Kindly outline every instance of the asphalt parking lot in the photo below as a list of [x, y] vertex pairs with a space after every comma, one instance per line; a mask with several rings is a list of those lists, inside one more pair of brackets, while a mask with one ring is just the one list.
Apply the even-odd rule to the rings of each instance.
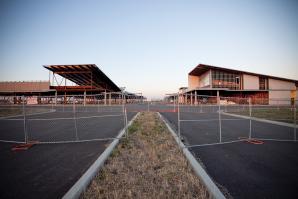
[[[76, 143], [48, 144], [36, 144], [30, 150], [14, 152], [10, 149], [16, 144], [0, 142], [0, 174], [1, 178], [0, 183], [1, 189], [0, 198], [61, 198], [68, 190], [81, 176], [100, 155], [112, 140], [104, 140], [102, 141], [92, 141]], [[47, 126], [47, 119], [60, 118], [68, 118], [69, 113], [65, 110], [54, 113], [49, 113], [37, 115], [33, 115], [28, 117], [37, 124], [29, 124], [30, 131], [29, 136], [32, 140], [47, 141], [66, 141], [73, 139], [73, 122], [65, 120], [53, 120], [57, 122]], [[78, 117], [86, 121], [77, 124], [78, 133], [80, 140], [103, 138], [115, 138], [123, 127], [123, 117], [108, 117], [102, 118], [97, 112], [95, 116], [90, 113], [82, 111], [82, 113], [78, 113]], [[4, 122], [1, 125], [1, 137], [10, 136], [14, 138], [17, 134], [22, 140], [22, 135], [21, 131], [13, 131], [19, 129], [18, 125], [13, 125], [9, 128], [8, 124]], [[132, 119], [136, 112], [127, 112], [128, 121]], [[110, 111], [106, 112], [103, 111], [99, 114], [115, 114]], [[88, 118], [83, 117], [88, 116]]]
[[[40, 142], [63, 142], [102, 139], [115, 137], [115, 134], [111, 134], [111, 132], [117, 132], [120, 125], [124, 126], [124, 115], [122, 106], [110, 106], [99, 107], [95, 106], [81, 107], [76, 107], [75, 111], [73, 111], [71, 106], [65, 107], [58, 107], [53, 110], [49, 107], [34, 106], [29, 108], [32, 109], [46, 110], [46, 112], [41, 114], [30, 114], [26, 115], [26, 132], [29, 141]], [[23, 142], [25, 138], [24, 123], [24, 116], [19, 116], [17, 117], [1, 118], [0, 123], [1, 131], [0, 136], [0, 140], [7, 140]], [[98, 129], [100, 129], [100, 134], [98, 130]], [[113, 123], [116, 125], [111, 125]]]
[[[222, 121], [222, 142], [229, 142], [225, 144], [211, 145], [219, 142], [218, 117], [218, 113], [205, 111], [205, 114], [186, 112], [180, 113], [180, 119], [187, 120], [202, 120], [200, 121], [189, 121], [181, 122], [181, 134], [184, 139], [186, 145], [191, 146], [197, 145], [212, 144], [203, 146], [189, 148], [196, 158], [203, 166], [212, 179], [219, 185], [219, 188], [233, 198], [298, 198], [298, 175], [297, 171], [298, 165], [298, 143], [293, 141], [276, 141], [281, 139], [293, 139], [293, 128], [255, 121], [252, 124], [252, 136], [267, 139], [272, 138], [274, 141], [265, 140], [263, 144], [257, 145], [249, 143], [245, 141], [237, 141], [241, 137], [248, 137], [249, 133], [249, 121], [229, 116], [222, 115], [222, 119], [227, 119]], [[178, 126], [177, 112], [160, 112], [177, 132]]]
[[[298, 174], [296, 170], [298, 166], [298, 142], [265, 141], [260, 145], [251, 144], [244, 141], [239, 141], [239, 138], [249, 136], [249, 120], [222, 115], [222, 142], [238, 141], [226, 144], [212, 145], [219, 142], [218, 123], [218, 115], [216, 108], [210, 107], [203, 108], [203, 114], [188, 108], [181, 112], [180, 119], [185, 120], [181, 125], [181, 134], [184, 138], [185, 144], [191, 146], [205, 144], [212, 144], [203, 146], [189, 148], [194, 155], [223, 192], [234, 198], [298, 198]], [[0, 183], [1, 187], [0, 198], [61, 198], [106, 148], [110, 140], [75, 143], [51, 144], [39, 144], [26, 151], [16, 152], [11, 151], [13, 144], [9, 143], [0, 143], [1, 178]], [[87, 110], [80, 110], [77, 116], [86, 121], [78, 125], [80, 139], [92, 139], [110, 137], [115, 137], [123, 127], [123, 117], [108, 117], [104, 119], [97, 116], [110, 114], [115, 115], [116, 112], [104, 110], [92, 114]], [[58, 140], [74, 139], [73, 130], [69, 130], [73, 125], [73, 121], [58, 125], [44, 126], [42, 122], [32, 125], [29, 132], [45, 132], [42, 134], [30, 134], [32, 139], [38, 139], [42, 141], [53, 140]], [[254, 121], [252, 121], [252, 136], [261, 138], [284, 139], [293, 139], [293, 128]], [[177, 113], [174, 106], [169, 106], [157, 104], [128, 104], [127, 108], [129, 121], [138, 111], [159, 111], [177, 133]], [[29, 116], [32, 121], [39, 119], [71, 117], [73, 115], [71, 109], [59, 109], [56, 113], [51, 113]], [[57, 130], [57, 136], [51, 132], [53, 128]], [[98, 129], [102, 130], [100, 134], [96, 133]], [[18, 129], [16, 124], [12, 129]], [[188, 120], [202, 120], [200, 121], [186, 121]], [[31, 129], [40, 129], [39, 131], [35, 131]], [[7, 124], [2, 124], [3, 129]], [[119, 118], [118, 122], [114, 119]]]

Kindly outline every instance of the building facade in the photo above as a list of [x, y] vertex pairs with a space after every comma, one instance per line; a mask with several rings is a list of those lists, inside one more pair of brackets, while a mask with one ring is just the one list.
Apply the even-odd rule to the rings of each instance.
[[187, 95], [186, 99], [181, 99], [183, 103], [197, 103], [192, 97], [196, 95], [204, 95], [228, 97], [251, 98], [254, 104], [270, 104], [283, 103], [287, 104], [296, 99], [297, 99], [298, 92], [297, 94], [298, 80], [284, 78], [265, 75], [230, 69], [219, 67], [202, 64], [198, 64], [188, 75], [188, 89], [182, 92]]

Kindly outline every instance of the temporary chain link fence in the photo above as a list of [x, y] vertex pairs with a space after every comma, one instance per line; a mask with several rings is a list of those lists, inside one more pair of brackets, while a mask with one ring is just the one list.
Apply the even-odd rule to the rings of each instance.
[[141, 93], [130, 93], [125, 95], [125, 102], [124, 102], [126, 106], [128, 112], [137, 112], [146, 111], [147, 109], [147, 99], [144, 97], [143, 97]]
[[155, 112], [175, 112], [177, 107], [176, 104], [177, 103], [170, 103], [163, 101], [148, 101], [147, 104], [147, 111], [150, 112], [148, 111]]
[[177, 124], [177, 131], [181, 139], [183, 139], [188, 147], [234, 142], [250, 139], [289, 141], [297, 141], [297, 108], [298, 102], [291, 99], [257, 99], [233, 97], [220, 97], [216, 96], [181, 94], [174, 96], [172, 100], [167, 102], [155, 101], [145, 101], [145, 99], [136, 95], [127, 96], [122, 93], [105, 93], [96, 95], [75, 95], [27, 97], [19, 96], [0, 96], [0, 141], [6, 142], [25, 143], [31, 142], [42, 143], [56, 143], [79, 142], [97, 140], [115, 139], [119, 130], [126, 127], [127, 121], [127, 112], [154, 111], [168, 113]]
[[226, 97], [199, 95], [180, 94], [175, 97], [173, 104], [177, 103], [177, 115], [178, 119], [177, 130], [178, 135], [185, 143], [187, 147], [201, 146], [237, 142], [245, 140], [264, 140], [287, 141], [297, 141], [297, 109], [298, 101], [291, 99], [258, 99], [234, 97]]
[[83, 95], [43, 96], [35, 97], [13, 96], [0, 97], [0, 141], [4, 142], [23, 143], [58, 143], [79, 142], [115, 139], [121, 129], [126, 128], [127, 122], [127, 113], [124, 101], [125, 97], [122, 93], [106, 93], [95, 95]]

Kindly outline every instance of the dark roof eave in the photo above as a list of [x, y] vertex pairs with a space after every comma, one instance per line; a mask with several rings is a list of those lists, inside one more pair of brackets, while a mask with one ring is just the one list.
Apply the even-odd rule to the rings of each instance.
[[[110, 79], [94, 64], [74, 64], [72, 65], [43, 65], [43, 67], [55, 73], [56, 71], [59, 75], [67, 79], [71, 76], [72, 81], [79, 85], [84, 83], [84, 76], [86, 77], [85, 82], [89, 81], [88, 77], [82, 74], [80, 74], [80, 72], [89, 71], [94, 75], [92, 79], [92, 80], [95, 84], [96, 85], [109, 85], [102, 89], [105, 89], [118, 92], [122, 90]], [[71, 72], [72, 76], [66, 73], [61, 73], [59, 74], [59, 72], [64, 72], [62, 71], [67, 71]], [[75, 75], [75, 72], [78, 72], [78, 75]], [[76, 79], [79, 81], [74, 81]]]
[[[210, 65], [202, 64], [198, 64], [193, 70], [188, 73], [190, 75], [192, 75], [196, 76], [201, 74], [211, 69], [220, 70], [222, 70], [232, 72], [242, 73], [250, 75], [254, 75], [267, 77], [269, 78], [293, 82], [298, 83], [298, 80], [285, 78], [273, 76], [261, 74], [250, 72], [238, 70], [231, 69], [220, 67]], [[200, 70], [202, 71], [197, 71]]]

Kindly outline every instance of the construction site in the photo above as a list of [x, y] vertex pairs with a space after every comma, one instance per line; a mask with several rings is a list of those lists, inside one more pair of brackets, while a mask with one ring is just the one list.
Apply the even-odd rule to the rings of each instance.
[[[22, 102], [21, 97], [25, 95], [27, 104], [69, 104], [72, 97], [75, 96], [80, 99], [75, 103], [88, 104], [94, 104], [98, 103], [105, 104], [116, 104], [138, 102], [146, 100], [142, 93], [132, 93], [125, 91], [124, 87], [119, 87], [108, 77], [94, 64], [80, 64], [78, 65], [44, 65], [43, 67], [49, 71], [49, 79], [40, 81], [20, 81], [0, 82], [0, 101], [3, 103], [10, 103], [17, 104]], [[93, 97], [99, 94], [104, 97], [99, 98]]]

